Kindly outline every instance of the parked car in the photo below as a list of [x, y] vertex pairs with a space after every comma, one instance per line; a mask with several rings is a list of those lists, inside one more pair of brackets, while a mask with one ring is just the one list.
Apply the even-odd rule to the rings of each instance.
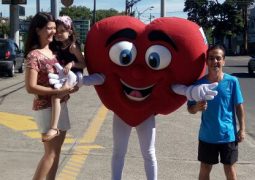
[[7, 76], [13, 77], [16, 70], [20, 73], [23, 73], [24, 69], [24, 56], [23, 52], [19, 49], [18, 45], [13, 40], [9, 39], [4, 39], [0, 38], [0, 73], [5, 72], [9, 75]]
[[255, 57], [253, 57], [249, 60], [248, 65], [248, 73], [252, 75], [254, 73], [255, 69]]

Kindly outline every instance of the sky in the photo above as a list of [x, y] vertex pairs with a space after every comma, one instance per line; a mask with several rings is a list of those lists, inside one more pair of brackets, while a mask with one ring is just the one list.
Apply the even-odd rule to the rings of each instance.
[[[156, 17], [154, 18], [160, 17], [160, 4], [161, 0], [141, 0], [133, 6], [133, 11], [134, 9], [137, 15], [139, 11], [140, 13], [146, 10], [141, 16], [141, 20], [145, 21], [149, 21], [149, 17]], [[183, 12], [184, 4], [184, 0], [165, 0], [166, 16], [173, 16], [185, 18], [187, 17], [186, 13]], [[96, 9], [108, 9], [113, 8], [121, 12], [121, 11], [125, 11], [125, 0], [96, 0]], [[36, 0], [27, 0], [27, 5], [21, 5], [25, 7], [25, 16], [34, 15], [36, 12]], [[80, 6], [85, 6], [91, 9], [92, 11], [93, 7], [94, 0], [74, 0], [74, 1], [73, 5]], [[9, 17], [9, 5], [5, 5], [1, 4], [3, 0], [0, 0], [0, 12], [2, 12], [2, 16], [5, 17]], [[40, 9], [43, 9], [43, 11], [50, 11], [50, 0], [40, 0]], [[62, 4], [61, 5], [61, 0], [57, 0], [58, 6], [58, 10], [61, 10]], [[152, 6], [154, 7], [150, 10], [148, 9]]]

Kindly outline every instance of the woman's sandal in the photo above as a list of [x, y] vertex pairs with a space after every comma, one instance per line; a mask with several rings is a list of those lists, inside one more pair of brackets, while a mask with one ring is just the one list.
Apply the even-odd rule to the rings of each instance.
[[52, 130], [56, 131], [56, 133], [51, 135], [46, 135], [48, 134], [43, 135], [42, 140], [42, 142], [47, 142], [51, 140], [57, 136], [59, 136], [60, 132], [59, 129], [53, 128], [49, 129]]

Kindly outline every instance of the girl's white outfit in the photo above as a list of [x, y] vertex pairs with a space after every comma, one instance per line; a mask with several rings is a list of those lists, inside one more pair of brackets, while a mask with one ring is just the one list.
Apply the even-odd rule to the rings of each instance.
[[[157, 180], [157, 163], [155, 151], [155, 138], [156, 134], [155, 121], [155, 116], [153, 115], [147, 119], [137, 126], [135, 127], [138, 135], [141, 150], [144, 161], [144, 166], [147, 178], [147, 180]], [[125, 155], [127, 151], [128, 143], [132, 127], [127, 124], [122, 120], [114, 113], [113, 122], [113, 144], [112, 167], [112, 180], [121, 180], [122, 172], [124, 164]]]

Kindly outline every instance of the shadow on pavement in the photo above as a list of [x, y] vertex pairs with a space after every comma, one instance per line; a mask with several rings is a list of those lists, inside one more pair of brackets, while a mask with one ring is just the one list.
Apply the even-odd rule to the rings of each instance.
[[255, 76], [255, 75], [252, 75], [248, 73], [232, 73], [231, 75], [235, 76], [239, 78], [254, 78]]
[[225, 65], [225, 67], [246, 67], [247, 69], [247, 65]]

